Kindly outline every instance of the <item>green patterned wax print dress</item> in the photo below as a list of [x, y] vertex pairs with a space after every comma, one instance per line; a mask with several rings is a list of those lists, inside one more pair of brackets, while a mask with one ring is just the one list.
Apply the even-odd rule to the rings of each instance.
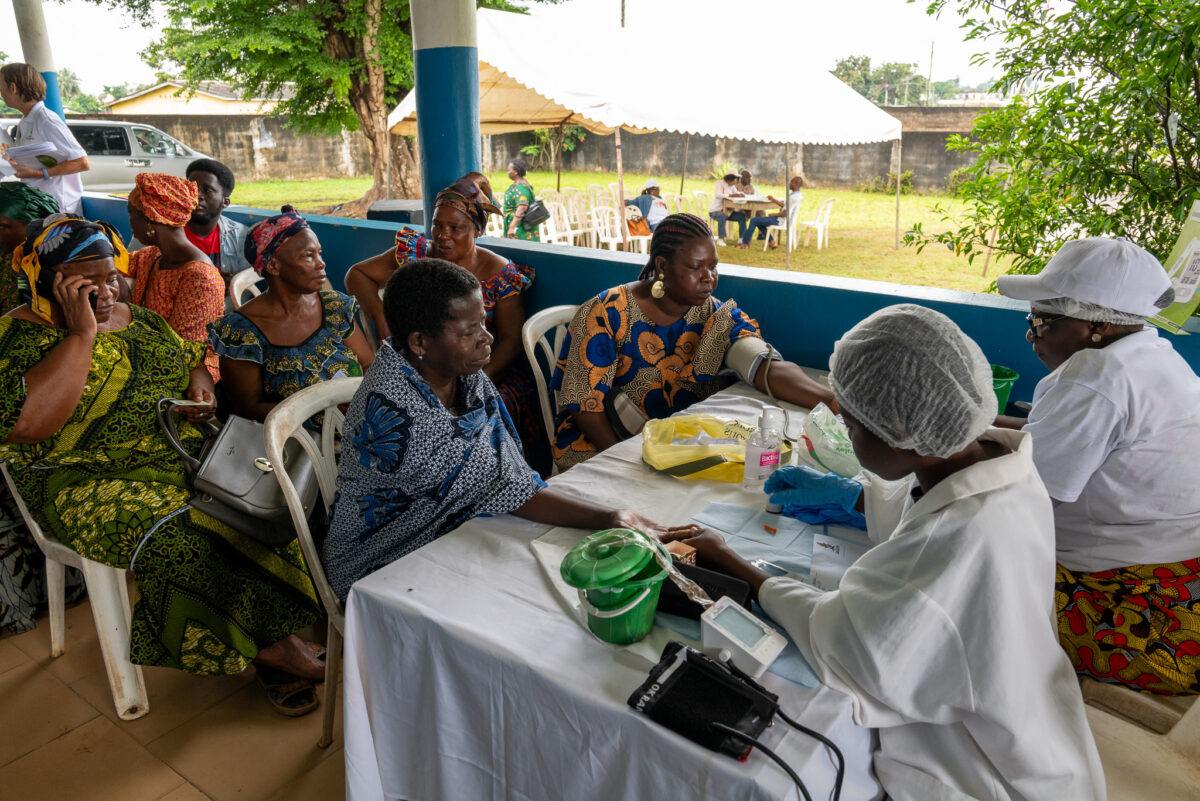
[[[506, 191], [503, 198], [503, 209], [505, 237], [512, 223], [515, 211], [522, 204], [532, 204], [534, 200], [534, 193], [531, 187], [526, 183], [518, 183], [514, 182]], [[540, 241], [539, 228], [535, 226], [530, 230], [526, 230], [523, 224], [518, 220], [515, 234], [512, 238], [528, 241]]]
[[[45, 531], [88, 559], [133, 571], [138, 592], [132, 615], [131, 660], [137, 664], [178, 668], [200, 676], [241, 672], [261, 649], [314, 622], [320, 609], [297, 543], [271, 549], [188, 507], [191, 492], [179, 456], [171, 450], [157, 426], [154, 407], [161, 397], [184, 397], [191, 368], [201, 363], [206, 345], [182, 340], [156, 313], [131, 305], [131, 321], [125, 329], [97, 334], [87, 382], [75, 413], [56, 435], [36, 445], [0, 444], [0, 452], [30, 510]], [[0, 442], [12, 431], [26, 399], [23, 376], [66, 337], [66, 330], [5, 316], [0, 319]], [[185, 447], [198, 448], [201, 435], [188, 424], [180, 424]]]

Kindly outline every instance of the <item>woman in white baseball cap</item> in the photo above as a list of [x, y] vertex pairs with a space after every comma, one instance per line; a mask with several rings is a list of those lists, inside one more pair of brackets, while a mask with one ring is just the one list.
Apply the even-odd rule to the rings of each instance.
[[1056, 598], [1060, 639], [1078, 673], [1145, 691], [1169, 694], [1200, 694], [1200, 459], [1200, 379], [1166, 339], [1144, 323], [1171, 303], [1174, 294], [1167, 274], [1154, 256], [1124, 238], [1093, 238], [1066, 243], [1039, 275], [999, 277], [997, 284], [1002, 294], [1031, 302], [1027, 339], [1050, 372], [1036, 387], [1032, 411], [1022, 428], [1033, 436], [1033, 459], [1055, 505], [1057, 559]]

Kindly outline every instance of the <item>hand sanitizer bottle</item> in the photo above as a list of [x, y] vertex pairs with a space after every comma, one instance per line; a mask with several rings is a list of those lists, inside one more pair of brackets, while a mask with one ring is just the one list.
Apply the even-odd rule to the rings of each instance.
[[782, 430], [782, 410], [767, 407], [761, 414], [757, 428], [747, 440], [743, 486], [748, 489], [760, 489], [771, 473], [780, 465], [783, 435]]

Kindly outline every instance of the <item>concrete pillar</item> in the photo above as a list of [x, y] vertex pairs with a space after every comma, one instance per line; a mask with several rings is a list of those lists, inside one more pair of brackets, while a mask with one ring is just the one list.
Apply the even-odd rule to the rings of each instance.
[[45, 105], [60, 116], [64, 116], [60, 90], [42, 8], [41, 0], [12, 0], [17, 25], [23, 53], [23, 60], [39, 71], [46, 83]]
[[413, 35], [417, 136], [421, 167], [421, 183], [426, 226], [432, 221], [433, 202], [437, 193], [467, 172], [481, 170], [478, 80], [479, 76], [476, 30], [476, 5], [474, 0], [410, 0]]

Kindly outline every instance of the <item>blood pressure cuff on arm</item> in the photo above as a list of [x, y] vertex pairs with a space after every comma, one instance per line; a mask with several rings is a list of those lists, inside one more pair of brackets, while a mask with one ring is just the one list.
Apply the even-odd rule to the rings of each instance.
[[782, 361], [782, 354], [761, 338], [754, 336], [746, 336], [735, 341], [726, 352], [725, 361], [725, 366], [734, 372], [744, 381], [749, 384], [754, 385], [754, 378], [761, 364], [766, 360]]
[[660, 661], [651, 671], [647, 680], [628, 699], [628, 705], [660, 724], [707, 748], [744, 760], [752, 747], [741, 739], [712, 727], [713, 722], [723, 724], [756, 739], [770, 724], [778, 709], [778, 697], [756, 683], [736, 676], [724, 665], [678, 641], [670, 641], [665, 648]]

